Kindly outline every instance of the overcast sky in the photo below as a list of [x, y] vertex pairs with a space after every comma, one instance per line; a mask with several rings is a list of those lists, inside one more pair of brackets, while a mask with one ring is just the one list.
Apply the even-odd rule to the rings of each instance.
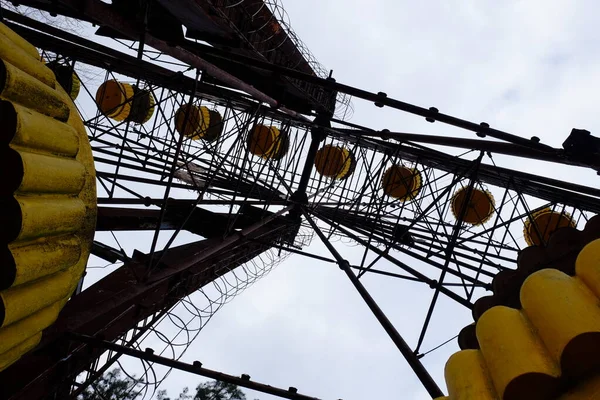
[[[573, 127], [588, 129], [597, 135], [600, 73], [600, 36], [597, 32], [598, 3], [593, 1], [418, 1], [284, 0], [294, 30], [338, 81], [420, 105], [437, 107], [441, 111], [526, 137], [538, 136], [545, 143], [559, 148]], [[429, 399], [427, 393], [342, 272], [336, 266], [292, 256], [273, 271], [217, 313], [182, 359], [189, 361], [201, 360], [206, 367], [237, 375], [247, 372], [255, 380], [282, 387], [295, 386], [303, 393], [326, 399]], [[432, 292], [426, 285], [370, 276], [364, 282], [403, 336], [414, 347]], [[356, 101], [353, 122], [379, 129], [476, 137], [472, 135], [393, 110], [380, 109], [366, 102]], [[423, 351], [444, 342], [472, 321], [469, 312], [442, 297]], [[595, 173], [579, 169], [547, 168], [538, 163], [519, 163], [512, 167], [563, 179], [576, 180], [598, 186]], [[449, 355], [458, 350], [455, 340], [422, 360], [444, 390], [443, 367]], [[195, 386], [199, 378], [181, 373], [173, 374], [165, 386], [173, 396], [182, 386]], [[356, 264], [361, 254], [355, 249], [338, 244], [341, 253]], [[328, 255], [315, 237], [311, 250]], [[249, 398], [271, 399], [265, 394], [250, 394]]]

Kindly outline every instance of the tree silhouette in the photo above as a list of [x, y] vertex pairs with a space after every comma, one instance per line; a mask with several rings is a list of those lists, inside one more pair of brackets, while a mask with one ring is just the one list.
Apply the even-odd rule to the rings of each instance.
[[101, 377], [90, 385], [83, 393], [78, 396], [78, 400], [135, 400], [139, 395], [139, 391], [135, 388], [142, 383], [128, 377], [121, 378], [121, 373], [120, 369], [114, 369]]
[[246, 396], [241, 389], [239, 389], [237, 385], [218, 381], [213, 381], [209, 382], [200, 383], [196, 388], [196, 394], [193, 396], [189, 394], [189, 390], [186, 386], [179, 395], [179, 397], [173, 399], [167, 396], [166, 390], [162, 390], [158, 392], [156, 400], [246, 400]]

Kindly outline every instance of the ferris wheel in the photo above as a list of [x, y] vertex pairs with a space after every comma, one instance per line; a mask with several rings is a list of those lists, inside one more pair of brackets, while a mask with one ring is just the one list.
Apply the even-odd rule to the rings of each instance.
[[[4, 8], [0, 30], [0, 94], [2, 194], [0, 211], [3, 267], [0, 273], [0, 383], [9, 399], [75, 398], [125, 354], [138, 360], [145, 384], [139, 395], [150, 399], [173, 367], [290, 399], [308, 399], [293, 388], [281, 389], [180, 361], [181, 356], [218, 309], [288, 257], [303, 257], [340, 267], [433, 398], [444, 395], [421, 362], [423, 346], [441, 296], [471, 311], [475, 323], [446, 335], [457, 339], [462, 349], [483, 352], [496, 387], [494, 364], [486, 352], [493, 340], [477, 329], [496, 306], [519, 310], [526, 307], [522, 288], [534, 273], [551, 268], [577, 278], [576, 257], [600, 236], [600, 189], [516, 170], [515, 159], [600, 171], [600, 140], [584, 130], [573, 129], [561, 149], [552, 148], [535, 137], [526, 138], [394, 99], [384, 92], [373, 93], [336, 82], [313, 58], [290, 28], [280, 3], [264, 1], [113, 1], [111, 5], [95, 0], [28, 1], [21, 4], [96, 26], [94, 41]], [[425, 316], [409, 323], [420, 327], [417, 343], [407, 343], [362, 283], [370, 273], [413, 283], [416, 289], [431, 293]], [[473, 133], [476, 138], [449, 137], [373, 129], [350, 122], [353, 98], [412, 114], [430, 123], [445, 124]], [[447, 370], [448, 387], [456, 391], [462, 381], [451, 374], [476, 362], [461, 354]], [[563, 390], [562, 374], [534, 370], [553, 379], [548, 388]], [[511, 374], [500, 396], [522, 390]], [[309, 244], [321, 241], [330, 255], [316, 254]], [[577, 335], [596, 331], [586, 326]], [[102, 264], [101, 274], [92, 267]]]

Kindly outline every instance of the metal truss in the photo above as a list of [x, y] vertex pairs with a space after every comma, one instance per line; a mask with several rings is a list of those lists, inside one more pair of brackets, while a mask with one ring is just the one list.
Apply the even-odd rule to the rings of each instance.
[[[441, 294], [470, 310], [475, 300], [491, 288], [492, 278], [500, 271], [516, 268], [517, 253], [527, 245], [522, 237], [523, 221], [544, 208], [570, 214], [578, 226], [600, 211], [600, 190], [496, 166], [495, 154], [599, 169], [597, 164], [575, 152], [553, 148], [529, 139], [444, 114], [433, 107], [424, 108], [356, 88], [264, 60], [189, 41], [173, 47], [138, 28], [99, 1], [28, 1], [24, 3], [47, 10], [53, 6], [65, 15], [102, 24], [138, 40], [115, 40], [112, 48], [7, 11], [3, 12], [9, 26], [43, 51], [46, 59], [66, 59], [80, 76], [82, 87], [77, 103], [89, 133], [97, 169], [99, 216], [93, 254], [120, 267], [72, 299], [55, 325], [46, 332], [40, 348], [0, 375], [0, 380], [14, 398], [42, 398], [52, 392], [74, 398], [124, 354], [141, 359], [145, 376], [156, 375], [143, 395], [150, 398], [162, 380], [153, 365], [178, 368], [287, 398], [308, 399], [293, 391], [273, 388], [176, 361], [183, 351], [173, 351], [175, 339], [183, 332], [188, 345], [210, 316], [235, 293], [261, 277], [286, 256], [296, 254], [340, 266], [432, 396], [443, 395], [421, 363], [423, 343]], [[322, 110], [301, 114], [213, 64], [242, 65], [263, 69], [318, 88], [321, 93], [342, 93], [438, 122], [461, 128], [498, 140], [465, 139], [374, 130], [343, 121]], [[423, 316], [421, 331], [416, 345], [406, 343], [362, 283], [369, 273], [409, 281], [433, 291], [427, 314]], [[98, 110], [94, 95], [98, 86], [109, 78], [129, 82], [152, 93], [156, 101], [154, 116], [145, 124], [112, 121]], [[224, 133], [214, 142], [186, 139], [174, 129], [174, 113], [185, 104], [204, 106], [222, 115]], [[246, 143], [248, 132], [256, 124], [276, 126], [289, 135], [289, 150], [279, 161], [250, 155]], [[465, 208], [453, 214], [450, 205], [454, 194], [460, 190], [488, 190], [496, 200], [492, 218], [476, 227], [463, 222]], [[346, 180], [332, 180], [319, 175], [313, 167], [317, 150], [326, 145], [346, 147], [356, 157], [356, 170]], [[419, 170], [423, 183], [418, 197], [402, 202], [385, 195], [380, 184], [389, 165], [402, 165]], [[152, 232], [148, 252], [120, 248], [115, 232]], [[361, 247], [360, 261], [345, 259], [337, 244], [341, 240]], [[314, 231], [334, 258], [313, 254], [308, 246]], [[112, 285], [129, 294], [110, 307], [98, 306], [107, 302]], [[157, 355], [139, 350], [152, 340], [161, 340], [165, 346]], [[179, 329], [174, 338], [165, 338], [161, 331], [170, 320]], [[208, 307], [199, 309], [194, 293], [208, 297]], [[191, 309], [188, 321], [180, 316], [186, 306]], [[207, 293], [211, 284], [217, 297], [211, 298]], [[175, 245], [185, 234], [186, 245]]]

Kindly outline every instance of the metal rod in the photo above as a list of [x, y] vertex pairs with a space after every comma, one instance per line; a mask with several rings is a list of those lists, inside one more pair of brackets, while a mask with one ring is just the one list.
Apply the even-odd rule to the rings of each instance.
[[[407, 265], [386, 253], [375, 246], [370, 244], [348, 230], [340, 226], [336, 226], [336, 228], [360, 244], [369, 247], [370, 250], [403, 269], [432, 287], [436, 284], [435, 280], [430, 278]], [[473, 309], [473, 304], [467, 300], [461, 297], [452, 291], [446, 288], [440, 288], [440, 291], [455, 301], [469, 309]], [[319, 216], [320, 219], [333, 226], [332, 222]], [[414, 257], [414, 254], [409, 254]]]
[[424, 340], [426, 332], [432, 317], [433, 312], [439, 296], [443, 281], [449, 269], [453, 251], [462, 227], [463, 221], [471, 201], [471, 197], [477, 174], [477, 168], [480, 164], [484, 154], [482, 151], [477, 160], [473, 170], [470, 175], [470, 180], [466, 190], [465, 199], [460, 208], [459, 214], [450, 239], [445, 250], [445, 261], [439, 278], [434, 290], [434, 294], [431, 301], [422, 329], [420, 333], [415, 352], [419, 352], [421, 346]]
[[196, 77], [194, 83], [194, 87], [190, 96], [185, 115], [185, 118], [182, 130], [177, 141], [176, 149], [172, 166], [168, 176], [167, 185], [165, 189], [162, 206], [161, 207], [156, 230], [153, 237], [148, 264], [148, 275], [153, 267], [154, 256], [158, 239], [161, 231], [161, 227], [167, 208], [167, 200], [169, 196], [174, 177], [178, 167], [178, 161], [186, 130], [186, 126], [188, 122], [196, 91], [200, 74], [200, 70], [196, 70]]
[[580, 165], [579, 163], [572, 161], [560, 156], [561, 149], [554, 149], [554, 152], [542, 152], [519, 144], [507, 143], [494, 141], [431, 135], [410, 133], [392, 132], [336, 128], [336, 132], [341, 132], [349, 135], [364, 136], [371, 136], [386, 139], [391, 139], [403, 142], [424, 143], [457, 148], [472, 149], [506, 155], [519, 157], [523, 157], [557, 163], [572, 165]]
[[[195, 54], [181, 47], [173, 45], [158, 39], [146, 33], [144, 36], [146, 44], [178, 60], [203, 71], [227, 85], [243, 91], [251, 95], [257, 99], [292, 116], [303, 120], [307, 120], [304, 116], [294, 111], [281, 106], [279, 102], [249, 84], [219, 68]], [[86, 16], [93, 19], [134, 39], [138, 39], [140, 34], [137, 28], [118, 13], [112, 10], [108, 5], [97, 0], [87, 0], [83, 1], [75, 0], [60, 0], [61, 3], [69, 7], [82, 12]]]
[[287, 390], [252, 381], [248, 378], [239, 377], [208, 369], [201, 366], [202, 364], [198, 362], [190, 364], [160, 356], [154, 354], [153, 350], [149, 349], [145, 351], [136, 350], [129, 347], [94, 338], [89, 336], [77, 334], [69, 334], [72, 338], [96, 348], [112, 350], [132, 357], [162, 365], [220, 381], [233, 384], [253, 390], [276, 396], [293, 400], [320, 400], [317, 398], [297, 393], [295, 388], [291, 387]]
[[343, 258], [323, 233], [312, 218], [312, 216], [302, 206], [301, 210], [307, 220], [321, 240], [331, 253], [336, 260], [340, 268], [344, 271], [367, 305], [406, 360], [428, 392], [433, 398], [442, 397], [443, 393], [431, 376], [387, 317], [352, 270], [348, 261]]

